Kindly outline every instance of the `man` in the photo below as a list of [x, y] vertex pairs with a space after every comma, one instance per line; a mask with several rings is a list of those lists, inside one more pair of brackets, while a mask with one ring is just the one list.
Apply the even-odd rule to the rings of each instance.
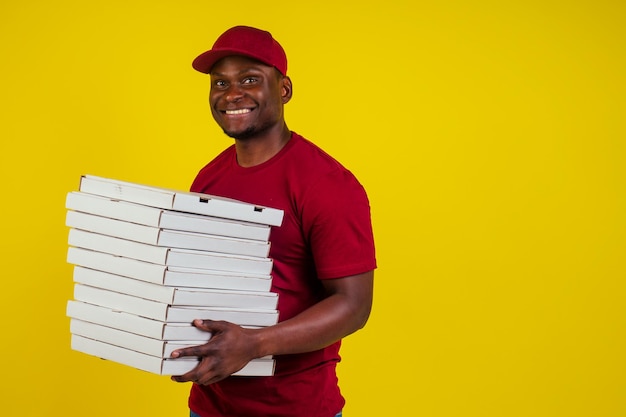
[[[261, 329], [245, 329], [231, 323], [197, 319], [193, 325], [213, 334], [208, 344], [177, 350], [172, 357], [199, 356], [203, 359], [194, 370], [171, 379], [180, 382], [193, 381], [189, 401], [192, 416], [264, 416], [331, 417], [340, 414], [345, 402], [338, 387], [336, 373], [341, 339], [364, 326], [371, 310], [373, 287], [373, 271], [376, 265], [368, 199], [363, 188], [349, 171], [315, 145], [289, 129], [284, 118], [284, 106], [292, 97], [292, 83], [287, 74], [287, 60], [284, 50], [269, 32], [239, 25], [228, 30], [217, 39], [212, 49], [198, 56], [193, 63], [195, 70], [211, 75], [210, 102], [213, 118], [234, 143], [201, 170], [192, 184], [192, 191], [224, 196], [284, 210], [283, 225], [272, 230], [270, 256], [274, 261], [272, 291], [279, 293], [279, 324]], [[228, 377], [252, 359], [273, 354], [276, 360], [275, 375], [270, 377]]]

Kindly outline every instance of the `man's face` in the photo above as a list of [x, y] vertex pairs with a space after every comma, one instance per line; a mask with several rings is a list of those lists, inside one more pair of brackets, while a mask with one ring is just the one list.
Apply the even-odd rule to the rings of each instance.
[[289, 79], [283, 76], [274, 68], [248, 58], [240, 56], [230, 56], [222, 59], [213, 66], [210, 73], [211, 81], [211, 87], [209, 100], [213, 117], [227, 135], [236, 139], [243, 140], [260, 136], [274, 128], [282, 128], [284, 124], [283, 113], [283, 106], [289, 99], [291, 95], [291, 89]]

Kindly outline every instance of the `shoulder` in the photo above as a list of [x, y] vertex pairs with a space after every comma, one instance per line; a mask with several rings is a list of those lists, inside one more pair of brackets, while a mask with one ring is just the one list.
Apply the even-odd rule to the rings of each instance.
[[313, 142], [294, 132], [292, 139], [293, 141], [293, 152], [296, 157], [295, 159], [298, 164], [306, 164], [303, 168], [309, 169], [313, 167], [316, 172], [322, 171], [345, 170], [347, 169], [337, 160]]
[[293, 134], [291, 147], [285, 155], [284, 166], [286, 173], [297, 179], [299, 183], [304, 185], [308, 188], [329, 187], [334, 188], [339, 187], [360, 185], [353, 173], [332, 156], [313, 142], [295, 133]]
[[294, 176], [299, 179], [293, 181], [300, 183], [302, 193], [299, 200], [308, 207], [315, 207], [314, 212], [325, 210], [337, 213], [337, 206], [344, 206], [352, 207], [356, 205], [369, 206], [369, 202], [364, 188], [354, 174], [337, 160], [314, 143], [298, 135], [294, 135], [293, 158], [288, 158], [293, 166]]

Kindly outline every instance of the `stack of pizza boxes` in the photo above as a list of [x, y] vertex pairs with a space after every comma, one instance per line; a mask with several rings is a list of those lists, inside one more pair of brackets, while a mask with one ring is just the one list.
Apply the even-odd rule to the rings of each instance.
[[[70, 318], [71, 345], [74, 350], [160, 375], [182, 375], [198, 365], [199, 357], [170, 358], [171, 352], [178, 348], [205, 344], [212, 335], [193, 326], [193, 319], [225, 320], [245, 327], [256, 328], [275, 324], [278, 319], [277, 294], [270, 291], [272, 280], [272, 260], [269, 256], [271, 228], [281, 224], [284, 213], [280, 210], [209, 195], [165, 189], [89, 175], [81, 176], [79, 191], [68, 192], [66, 203], [66, 224], [69, 228], [67, 262], [73, 264], [74, 295], [67, 305], [67, 314]], [[254, 359], [234, 375], [255, 376], [272, 376], [274, 369], [273, 357]]]

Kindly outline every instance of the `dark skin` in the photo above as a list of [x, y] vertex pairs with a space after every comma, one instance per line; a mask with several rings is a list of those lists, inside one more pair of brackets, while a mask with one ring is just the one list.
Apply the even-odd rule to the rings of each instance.
[[[259, 329], [246, 329], [229, 322], [197, 319], [193, 324], [198, 328], [213, 334], [207, 344], [176, 350], [171, 357], [196, 356], [201, 357], [201, 363], [187, 374], [171, 377], [176, 382], [194, 382], [204, 385], [215, 383], [242, 369], [250, 360], [269, 355], [293, 354], [314, 351], [325, 347], [363, 327], [367, 321], [372, 307], [373, 287], [373, 270], [362, 274], [321, 281], [325, 294], [322, 300], [296, 316], [272, 326]], [[274, 68], [241, 56], [230, 56], [218, 61], [211, 70], [211, 82], [210, 103], [213, 117], [226, 134], [234, 138], [238, 163], [245, 167], [255, 166], [268, 160], [279, 152], [292, 136], [285, 122], [283, 108], [292, 96], [292, 81]]]
[[211, 86], [209, 101], [213, 117], [226, 134], [234, 138], [239, 165], [246, 167], [257, 165], [271, 158], [287, 143], [292, 135], [284, 119], [284, 105], [292, 98], [292, 84], [290, 78], [282, 75], [274, 68], [244, 57], [234, 56], [224, 58], [213, 66], [211, 72]]

